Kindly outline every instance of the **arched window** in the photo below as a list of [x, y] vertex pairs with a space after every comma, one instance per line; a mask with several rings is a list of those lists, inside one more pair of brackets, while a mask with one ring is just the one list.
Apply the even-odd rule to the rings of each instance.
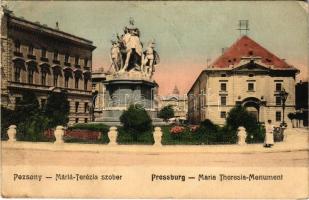
[[80, 70], [76, 70], [74, 74], [75, 78], [75, 89], [78, 89], [79, 87], [79, 80], [82, 79], [82, 72]]
[[28, 71], [28, 82], [29, 84], [33, 84], [34, 68], [33, 70], [33, 68], [29, 68]]
[[88, 83], [91, 78], [91, 74], [90, 71], [87, 70], [83, 72], [84, 78], [84, 90], [86, 90], [87, 92], [88, 87]]
[[15, 82], [20, 82], [20, 78], [21, 68], [19, 67], [15, 67], [14, 70], [14, 78]]
[[53, 68], [53, 86], [56, 87], [58, 86], [58, 82], [59, 76], [62, 76], [62, 71], [60, 66], [58, 65], [54, 65]]
[[79, 83], [79, 77], [75, 77], [75, 89], [78, 89]]
[[47, 85], [47, 78], [49, 73], [50, 75], [50, 65], [47, 63], [42, 63], [40, 64], [41, 72], [41, 83], [43, 86]]
[[64, 72], [64, 86], [65, 88], [69, 88], [69, 83], [71, 77], [72, 79], [72, 73], [71, 69], [66, 69]]
[[35, 72], [38, 72], [37, 66], [37, 62], [36, 62], [32, 60], [27, 60], [29, 61], [26, 61], [27, 66], [28, 78], [28, 82], [29, 84], [33, 84], [34, 81], [33, 78]]
[[70, 76], [66, 74], [65, 75], [65, 88], [68, 88], [69, 86], [69, 80]]
[[25, 66], [25, 62], [22, 58], [16, 57], [12, 60], [14, 64], [13, 67], [14, 75], [15, 76], [11, 78], [16, 82], [21, 82], [21, 70], [26, 70]]

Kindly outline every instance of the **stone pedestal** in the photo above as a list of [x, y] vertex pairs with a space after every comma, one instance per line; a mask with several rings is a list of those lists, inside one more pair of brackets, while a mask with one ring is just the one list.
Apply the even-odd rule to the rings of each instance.
[[7, 131], [8, 137], [9, 137], [8, 142], [15, 142], [16, 140], [16, 132], [17, 134], [16, 127], [17, 129], [16, 125], [10, 125]]
[[245, 145], [246, 143], [246, 139], [247, 135], [246, 130], [244, 127], [240, 127], [239, 126], [237, 135], [238, 137], [238, 144], [241, 145]]
[[153, 135], [155, 143], [153, 144], [156, 146], [162, 146], [162, 142], [161, 144], [162, 138], [162, 132], [160, 127], [155, 127], [155, 129]]
[[108, 135], [110, 142], [109, 141], [108, 145], [115, 145], [117, 144], [116, 140], [117, 142], [117, 136], [118, 134], [117, 127], [110, 127], [108, 134]]
[[124, 110], [125, 110], [131, 105], [142, 105], [148, 113], [154, 122], [161, 122], [162, 120], [157, 117], [157, 103], [155, 100], [158, 85], [155, 81], [147, 79], [132, 77], [117, 77], [115, 78], [111, 78], [107, 80], [103, 81], [104, 87], [103, 94], [99, 94], [100, 97], [104, 97], [103, 102], [104, 100], [103, 107], [98, 108], [95, 109], [95, 121], [104, 123], [108, 125], [115, 126], [121, 125], [119, 119]]
[[55, 131], [54, 132], [55, 137], [56, 139], [54, 143], [59, 144], [65, 143], [64, 142], [63, 138], [64, 134], [64, 127], [62, 126], [57, 126]]

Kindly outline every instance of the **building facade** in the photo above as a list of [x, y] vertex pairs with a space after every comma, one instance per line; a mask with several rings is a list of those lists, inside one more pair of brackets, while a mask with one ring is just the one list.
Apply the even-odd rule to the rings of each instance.
[[174, 119], [175, 118], [177, 120], [186, 120], [187, 118], [188, 104], [187, 100], [187, 96], [186, 94], [182, 95], [181, 96], [178, 89], [176, 85], [171, 94], [165, 96], [161, 96], [159, 102], [159, 110], [166, 106], [171, 105], [174, 111], [175, 115]]
[[188, 93], [188, 118], [191, 123], [197, 123], [205, 119], [209, 119], [215, 123], [223, 125], [230, 109], [237, 104], [241, 104], [256, 117], [257, 121], [264, 122], [271, 120], [275, 125], [279, 125], [283, 119], [283, 113], [281, 97], [279, 95], [283, 88], [288, 94], [285, 109], [284, 119], [288, 126], [291, 126], [287, 116], [291, 112], [295, 112], [295, 78], [299, 70], [289, 64], [276, 56], [257, 43], [247, 36], [243, 36], [238, 40], [217, 59], [201, 73], [192, 86]]
[[90, 117], [89, 108], [92, 102], [91, 86], [92, 52], [95, 48], [92, 43], [92, 41], [69, 34], [59, 30], [59, 28], [51, 28], [38, 22], [31, 22], [15, 16], [12, 12], [2, 7], [1, 33], [1, 105], [14, 109], [15, 105], [21, 98], [21, 91], [34, 91], [42, 107], [46, 102], [49, 92], [59, 92], [63, 90], [67, 91], [70, 108], [69, 123], [77, 123], [90, 121]]

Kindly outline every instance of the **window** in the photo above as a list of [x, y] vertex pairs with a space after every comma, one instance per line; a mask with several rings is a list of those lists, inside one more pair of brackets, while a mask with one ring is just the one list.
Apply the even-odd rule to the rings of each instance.
[[78, 65], [79, 63], [79, 57], [77, 55], [75, 58], [75, 65]]
[[53, 78], [53, 84], [56, 88], [58, 85], [58, 74], [56, 73], [54, 73]]
[[277, 123], [279, 121], [281, 121], [281, 113], [282, 112], [278, 111], [276, 113], [276, 119]]
[[88, 122], [88, 118], [85, 118], [84, 121], [86, 124]]
[[88, 59], [86, 57], [84, 60], [84, 67], [88, 67]]
[[34, 70], [33, 69], [29, 69], [28, 72], [28, 82], [29, 84], [33, 84], [33, 80]]
[[46, 99], [41, 99], [41, 108], [45, 108], [46, 103]]
[[58, 60], [58, 55], [59, 57], [58, 52], [59, 51], [55, 51], [54, 54], [54, 60]]
[[65, 76], [65, 88], [68, 88], [69, 84], [69, 76]]
[[88, 80], [86, 79], [84, 79], [84, 90], [87, 90], [88, 86]]
[[41, 52], [41, 56], [42, 58], [46, 58], [47, 54], [47, 52], [45, 48], [42, 48]]
[[65, 63], [69, 63], [69, 55], [67, 53], [65, 56]]
[[226, 96], [221, 96], [221, 105], [226, 105]]
[[75, 102], [75, 111], [77, 114], [79, 106], [79, 102]]
[[75, 123], [78, 123], [79, 122], [79, 118], [75, 118]]
[[281, 97], [280, 96], [276, 96], [276, 105], [280, 106], [281, 104]]
[[75, 88], [78, 89], [79, 83], [79, 78], [77, 77], [75, 77]]
[[226, 118], [226, 111], [221, 111], [220, 114], [221, 119], [222, 118]]
[[31, 44], [28, 48], [28, 55], [33, 55], [33, 46]]
[[15, 52], [18, 52], [19, 54], [20, 50], [20, 43], [21, 42], [17, 41], [15, 43]]
[[222, 91], [226, 91], [226, 83], [221, 83], [221, 88], [220, 86], [221, 90]]
[[20, 76], [21, 68], [19, 67], [15, 67], [14, 77], [15, 81], [16, 82], [20, 82]]
[[252, 77], [254, 76], [254, 74], [250, 74], [247, 76]]
[[226, 77], [226, 74], [221, 74], [221, 77]]
[[248, 91], [254, 91], [254, 83], [248, 83]]
[[280, 83], [276, 83], [276, 91], [281, 91], [282, 89], [282, 84]]
[[45, 86], [46, 84], [46, 80], [47, 72], [44, 70], [42, 70], [41, 73], [41, 84]]
[[85, 102], [84, 107], [84, 113], [87, 113], [88, 109], [88, 102]]

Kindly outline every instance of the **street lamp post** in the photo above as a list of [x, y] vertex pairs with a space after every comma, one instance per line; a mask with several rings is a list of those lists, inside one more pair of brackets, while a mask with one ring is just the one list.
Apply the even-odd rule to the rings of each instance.
[[288, 125], [285, 123], [285, 105], [288, 95], [289, 94], [285, 91], [284, 87], [279, 93], [279, 95], [281, 99], [282, 104], [283, 118], [281, 125], [281, 127], [285, 127], [284, 128]]

